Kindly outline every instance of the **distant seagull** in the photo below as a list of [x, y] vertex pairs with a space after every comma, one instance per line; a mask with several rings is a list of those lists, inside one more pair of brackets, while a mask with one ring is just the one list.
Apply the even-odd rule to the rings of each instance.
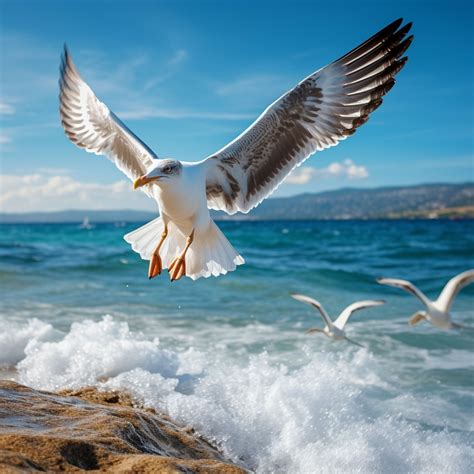
[[415, 325], [424, 320], [428, 321], [440, 329], [462, 328], [466, 327], [452, 321], [450, 313], [450, 309], [458, 292], [465, 286], [474, 281], [474, 268], [460, 274], [450, 279], [441, 292], [437, 300], [431, 301], [426, 295], [410, 282], [405, 280], [382, 278], [377, 280], [378, 283], [403, 289], [417, 297], [426, 307], [428, 311], [417, 311], [409, 320], [409, 325]]
[[369, 307], [378, 306], [386, 302], [382, 300], [366, 300], [353, 303], [343, 310], [335, 321], [332, 321], [321, 304], [316, 300], [310, 297], [304, 295], [292, 293], [291, 296], [297, 300], [311, 305], [319, 311], [326, 325], [324, 329], [316, 328], [311, 328], [305, 332], [309, 334], [316, 333], [322, 333], [335, 340], [345, 340], [361, 347], [364, 347], [362, 345], [348, 338], [345, 333], [344, 328], [349, 318], [353, 312]]
[[142, 141], [127, 128], [111, 110], [97, 98], [91, 88], [83, 81], [65, 47], [60, 70], [60, 116], [65, 132], [72, 142], [92, 153], [105, 155], [150, 197], [157, 200], [161, 216], [123, 237], [142, 258], [150, 261], [148, 277], [153, 278], [167, 267], [172, 281], [185, 275], [193, 279], [224, 274], [245, 263], [210, 217], [209, 208], [230, 213], [249, 212], [273, 192], [293, 169], [317, 151], [334, 146], [354, 133], [382, 103], [382, 98], [395, 84], [394, 76], [404, 67], [407, 60], [403, 55], [412, 42], [413, 36], [406, 37], [412, 24], [403, 25], [400, 18], [336, 61], [310, 75], [268, 107], [250, 127], [222, 149], [200, 162], [187, 162], [160, 158]]

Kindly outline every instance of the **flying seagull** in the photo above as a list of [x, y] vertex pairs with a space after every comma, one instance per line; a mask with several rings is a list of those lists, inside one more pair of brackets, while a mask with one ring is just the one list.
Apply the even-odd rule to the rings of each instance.
[[450, 309], [458, 292], [464, 287], [474, 281], [474, 269], [470, 269], [450, 279], [441, 292], [435, 301], [431, 301], [425, 294], [409, 281], [397, 279], [382, 278], [377, 280], [378, 283], [403, 289], [418, 298], [425, 306], [426, 310], [417, 312], [409, 318], [409, 325], [415, 325], [424, 320], [428, 321], [435, 326], [442, 329], [463, 328], [466, 327], [453, 322], [450, 313]]
[[350, 305], [343, 310], [334, 322], [330, 318], [321, 303], [310, 297], [300, 294], [292, 293], [291, 296], [297, 300], [309, 304], [318, 310], [322, 317], [326, 325], [324, 329], [316, 328], [312, 328], [306, 331], [307, 334], [322, 333], [335, 340], [345, 340], [361, 347], [364, 347], [362, 345], [348, 338], [344, 330], [346, 324], [353, 312], [369, 307], [378, 306], [386, 302], [382, 300], [366, 300], [355, 302]]
[[413, 36], [407, 36], [412, 23], [405, 24], [399, 19], [384, 28], [362, 44], [339, 59], [307, 77], [268, 107], [249, 128], [222, 149], [200, 162], [189, 162], [160, 158], [141, 140], [99, 99], [81, 77], [66, 47], [62, 59], [60, 71], [60, 114], [63, 127], [71, 141], [88, 152], [105, 155], [134, 182], [134, 188], [140, 188], [158, 203], [161, 216], [123, 237], [149, 263], [149, 277], [153, 278], [167, 268], [172, 281], [185, 275], [193, 279], [224, 274], [245, 263], [210, 217], [209, 209], [221, 210], [229, 214], [249, 212], [273, 192], [293, 169], [314, 153], [336, 145], [354, 133], [382, 103], [382, 98], [395, 84], [394, 76], [404, 67], [407, 60], [403, 55], [412, 42]]

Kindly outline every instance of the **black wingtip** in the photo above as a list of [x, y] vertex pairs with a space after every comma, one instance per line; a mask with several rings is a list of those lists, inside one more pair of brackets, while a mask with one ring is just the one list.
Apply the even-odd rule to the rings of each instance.
[[402, 24], [403, 22], [403, 18], [398, 18], [398, 19], [389, 24], [384, 28], [380, 31], [390, 31], [394, 32], [398, 30]]
[[61, 57], [62, 61], [66, 62], [69, 56], [69, 51], [66, 41], [63, 45], [63, 49]]
[[63, 46], [63, 50], [60, 57], [60, 75], [63, 76], [67, 60], [67, 59], [69, 55], [68, 48], [66, 43], [64, 43]]
[[401, 17], [399, 18], [392, 23], [393, 25], [397, 24], [398, 25], [397, 28], [403, 23], [403, 17]]
[[413, 22], [409, 22], [402, 27], [396, 32], [397, 36], [401, 36], [399, 37], [402, 38], [410, 31], [413, 24], [411, 23]]

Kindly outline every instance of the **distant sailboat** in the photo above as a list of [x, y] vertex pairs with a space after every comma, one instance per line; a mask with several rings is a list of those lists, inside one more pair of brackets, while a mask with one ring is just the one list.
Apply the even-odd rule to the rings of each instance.
[[93, 227], [90, 223], [88, 216], [85, 216], [82, 222], [79, 227], [79, 228], [84, 229], [92, 229]]

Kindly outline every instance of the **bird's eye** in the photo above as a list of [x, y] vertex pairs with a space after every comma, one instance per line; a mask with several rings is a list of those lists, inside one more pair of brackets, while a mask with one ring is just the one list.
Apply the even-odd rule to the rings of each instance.
[[171, 171], [171, 165], [170, 167], [169, 165], [165, 167], [164, 170], [165, 173], [170, 173]]

